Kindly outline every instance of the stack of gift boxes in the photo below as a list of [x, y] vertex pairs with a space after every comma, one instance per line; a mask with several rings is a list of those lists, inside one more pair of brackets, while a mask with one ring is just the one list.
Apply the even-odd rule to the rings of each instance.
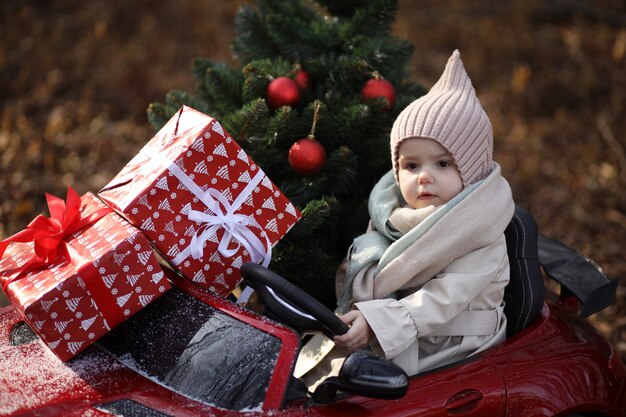
[[223, 129], [217, 120], [184, 105], [172, 118], [121, 171], [96, 195], [88, 193], [79, 198], [70, 187], [66, 202], [48, 195], [50, 217], [39, 216], [23, 231], [0, 243], [0, 285], [15, 308], [60, 359], [70, 359], [171, 288], [157, 257], [165, 260], [189, 280], [222, 296], [228, 295], [241, 281], [239, 269], [244, 262], [270, 263], [272, 247], [295, 225], [302, 215], [264, 173]]

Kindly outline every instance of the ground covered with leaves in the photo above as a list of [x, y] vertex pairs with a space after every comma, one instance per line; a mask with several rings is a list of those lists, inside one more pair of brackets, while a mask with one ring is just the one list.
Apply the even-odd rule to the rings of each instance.
[[[495, 157], [512, 186], [516, 202], [533, 213], [542, 233], [577, 249], [601, 265], [609, 277], [620, 281], [616, 304], [588, 319], [626, 356], [626, 192], [626, 2], [622, 0], [600, 0], [592, 2], [573, 0], [412, 1], [402, 0], [394, 30], [398, 36], [409, 39], [416, 46], [412, 62], [413, 78], [428, 88], [437, 80], [450, 53], [457, 47], [480, 98], [492, 120], [495, 136]], [[46, 212], [44, 192], [63, 197], [69, 184], [81, 193], [100, 190], [154, 133], [144, 113], [150, 101], [162, 101], [169, 89], [194, 90], [195, 84], [190, 68], [192, 59], [200, 56], [238, 66], [228, 47], [234, 36], [234, 15], [241, 1], [193, 0], [158, 2], [139, 0], [131, 2], [48, 0], [7, 0], [0, 5], [0, 233], [2, 239], [22, 229], [36, 214]]]

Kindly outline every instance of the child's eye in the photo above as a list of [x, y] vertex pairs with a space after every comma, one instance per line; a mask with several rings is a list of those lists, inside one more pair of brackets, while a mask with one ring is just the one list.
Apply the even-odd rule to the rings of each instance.
[[450, 161], [446, 160], [441, 160], [437, 162], [437, 167], [441, 168], [445, 168], [450, 167], [455, 165]]
[[412, 162], [407, 162], [404, 166], [405, 169], [410, 170], [414, 170], [418, 168], [420, 166], [416, 163]]

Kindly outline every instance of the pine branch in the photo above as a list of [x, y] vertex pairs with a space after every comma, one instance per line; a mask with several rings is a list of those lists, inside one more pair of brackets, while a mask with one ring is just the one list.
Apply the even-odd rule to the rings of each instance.
[[232, 49], [244, 65], [253, 60], [260, 59], [265, 57], [276, 56], [279, 52], [273, 43], [267, 31], [262, 17], [249, 5], [243, 5], [239, 10], [235, 19], [235, 25], [238, 35], [232, 43]]
[[363, 0], [344, 0], [340, 1], [332, 0], [315, 0], [318, 4], [327, 10], [329, 14], [338, 16], [344, 18], [348, 18], [354, 14], [355, 10], [363, 4]]
[[410, 72], [407, 65], [398, 65], [398, 63], [408, 63], [414, 50], [414, 45], [405, 40], [393, 37], [387, 39], [373, 55], [369, 59], [370, 65], [376, 69], [379, 73], [383, 74], [386, 79], [393, 83], [400, 82], [406, 78]]
[[266, 134], [266, 138], [271, 145], [284, 148], [290, 146], [291, 142], [289, 139], [294, 136], [294, 131], [293, 127], [298, 117], [297, 113], [292, 107], [284, 106], [277, 110], [275, 114], [271, 117]]
[[301, 220], [294, 227], [290, 233], [294, 235], [294, 239], [300, 238], [307, 239], [314, 235], [316, 230], [326, 222], [332, 211], [334, 205], [337, 204], [337, 200], [333, 198], [323, 198], [309, 201], [301, 211], [303, 216]]
[[[296, 62], [305, 60], [310, 57], [315, 56], [319, 53], [321, 48], [327, 48], [337, 41], [326, 35], [328, 24], [318, 22], [318, 16], [312, 14], [308, 17], [302, 18], [297, 18], [291, 15], [272, 14], [266, 17], [267, 26], [268, 32], [277, 48], [280, 52], [280, 55], [288, 59]], [[325, 41], [331, 44], [317, 44]], [[310, 39], [317, 39], [317, 42], [311, 42]]]
[[397, 2], [389, 0], [379, 0], [375, 1], [362, 2], [359, 6], [354, 8], [354, 12], [349, 19], [344, 19], [341, 23], [339, 32], [342, 39], [348, 39], [369, 38], [373, 39], [388, 36], [397, 11]]
[[238, 143], [243, 143], [247, 141], [249, 137], [256, 136], [263, 136], [269, 116], [269, 109], [264, 99], [258, 98], [246, 104], [239, 110], [223, 118], [222, 124]]
[[157, 130], [161, 129], [169, 119], [168, 112], [166, 106], [160, 103], [155, 102], [149, 104], [147, 111], [147, 117], [151, 125]]
[[328, 193], [337, 196], [344, 196], [349, 195], [352, 189], [354, 181], [357, 176], [358, 163], [356, 155], [346, 146], [342, 146], [330, 154], [326, 162], [325, 171], [327, 174], [324, 183]]
[[184, 105], [194, 108], [202, 112], [208, 112], [208, 110], [206, 102], [191, 95], [185, 92], [177, 90], [171, 90], [166, 96], [166, 104], [156, 103], [151, 103], [147, 110], [148, 119], [155, 128], [159, 129]]
[[241, 107], [243, 104], [241, 100], [241, 94], [243, 83], [243, 77], [240, 71], [235, 70], [222, 63], [215, 63], [209, 60], [203, 59], [197, 59], [193, 61], [192, 70], [199, 81], [198, 89], [198, 93], [207, 104], [211, 114], [217, 117]]

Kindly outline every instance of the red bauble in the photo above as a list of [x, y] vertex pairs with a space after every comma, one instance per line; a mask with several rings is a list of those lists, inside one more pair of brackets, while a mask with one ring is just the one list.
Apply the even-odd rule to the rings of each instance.
[[361, 91], [361, 100], [365, 101], [377, 98], [385, 98], [389, 103], [380, 110], [384, 112], [389, 111], [395, 104], [396, 93], [392, 84], [386, 80], [380, 78], [378, 79], [369, 79], [364, 85]]
[[317, 140], [309, 138], [305, 138], [299, 140], [293, 144], [289, 151], [288, 158], [290, 166], [300, 175], [313, 175], [319, 172], [324, 167], [326, 160], [326, 153], [324, 148]]
[[296, 106], [300, 100], [300, 91], [297, 84], [289, 78], [285, 77], [280, 77], [271, 81], [268, 86], [267, 89], [266, 99], [267, 103], [271, 109], [276, 109], [282, 106]]
[[311, 89], [311, 83], [309, 73], [303, 70], [299, 70], [296, 74], [294, 78], [295, 82], [302, 91], [307, 91]]

